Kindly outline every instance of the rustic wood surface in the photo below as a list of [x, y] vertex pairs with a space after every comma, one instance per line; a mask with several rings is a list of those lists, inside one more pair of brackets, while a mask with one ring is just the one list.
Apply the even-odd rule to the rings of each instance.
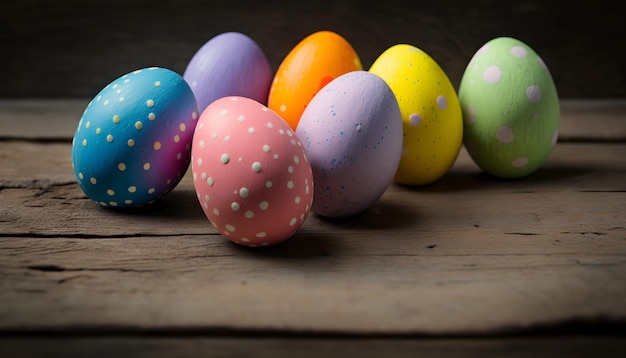
[[626, 212], [626, 107], [623, 101], [563, 101], [562, 127], [564, 134], [548, 161], [537, 173], [519, 180], [499, 180], [481, 173], [463, 149], [449, 173], [433, 185], [416, 188], [392, 185], [378, 202], [363, 214], [344, 220], [326, 220], [312, 214], [301, 229], [284, 244], [264, 249], [243, 248], [226, 240], [213, 229], [199, 207], [189, 172], [176, 189], [151, 207], [126, 211], [107, 210], [88, 200], [77, 185], [70, 164], [71, 137], [85, 101], [24, 101], [0, 101], [0, 337], [0, 356], [64, 357], [95, 356], [188, 356], [200, 350], [210, 350], [217, 356], [237, 357], [255, 352], [260, 356], [380, 356], [391, 351], [398, 356], [411, 356], [417, 351], [436, 357], [453, 355], [494, 357], [516, 352], [517, 356], [622, 356], [626, 349]]
[[45, 97], [90, 97], [115, 78], [142, 67], [163, 66], [182, 73], [195, 52], [207, 41], [219, 33], [233, 31], [245, 32], [260, 45], [275, 70], [291, 48], [308, 35], [318, 30], [331, 30], [340, 34], [352, 44], [367, 69], [386, 48], [399, 43], [408, 43], [423, 49], [441, 65], [456, 87], [472, 55], [487, 41], [500, 36], [517, 37], [533, 48], [550, 68], [562, 98], [587, 98], [626, 97], [626, 50], [623, 39], [626, 29], [622, 12], [615, 9], [614, 1], [602, 0], [589, 1], [571, 0], [567, 2], [536, 0], [447, 0], [427, 1], [389, 0], [374, 2], [343, 0], [290, 1], [286, 0], [248, 1], [164, 0], [157, 3], [145, 0], [92, 0], [87, 3], [81, 1], [3, 0], [0, 13], [0, 65], [3, 75], [0, 97], [20, 98]]

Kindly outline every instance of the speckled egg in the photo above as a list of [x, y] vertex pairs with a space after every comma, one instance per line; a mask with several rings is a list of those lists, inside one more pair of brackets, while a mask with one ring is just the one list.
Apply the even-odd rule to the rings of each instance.
[[552, 77], [545, 63], [534, 50], [520, 40], [508, 37], [500, 37], [489, 41], [480, 48], [471, 59], [463, 75], [459, 88], [459, 99], [462, 107], [464, 122], [464, 144], [475, 163], [485, 172], [497, 177], [508, 178], [520, 178], [535, 172], [547, 159], [557, 143], [560, 111], [558, 94]]
[[273, 77], [269, 62], [260, 46], [251, 38], [245, 34], [238, 32], [226, 32], [213, 37], [198, 50], [187, 65], [183, 76], [191, 87], [195, 95], [201, 112], [213, 101], [226, 96], [241, 96], [251, 98], [266, 105], [271, 82]]
[[402, 156], [395, 177], [396, 182], [408, 185], [426, 185], [437, 181], [447, 173], [454, 163], [462, 146], [463, 134], [463, 125], [462, 114], [456, 91], [445, 72], [433, 58], [417, 47], [407, 44], [398, 44], [387, 49], [375, 61], [369, 71], [380, 76], [388, 83], [397, 98], [402, 116], [404, 134]]
[[366, 71], [353, 71], [338, 77], [325, 86], [311, 101], [304, 112], [299, 122], [296, 133], [302, 140], [310, 157], [315, 183], [313, 210], [317, 214], [328, 217], [345, 217], [357, 214], [367, 209], [377, 201], [392, 182], [399, 163], [402, 147], [402, 119], [396, 98], [387, 84], [378, 76]]
[[191, 154], [190, 149], [198, 112], [196, 101], [192, 91], [182, 77], [175, 72], [164, 68], [153, 67], [141, 69], [126, 74], [115, 80], [102, 89], [88, 105], [80, 120], [72, 141], [72, 163], [76, 177], [81, 188], [89, 198], [105, 207], [133, 207], [151, 203], [174, 188], [187, 170]]
[[298, 137], [281, 117], [261, 103], [245, 97], [234, 96], [219, 99], [210, 104], [201, 115], [192, 144], [192, 168], [194, 184], [198, 199], [206, 216], [222, 235], [233, 242], [247, 246], [271, 246], [284, 241], [293, 235], [305, 221], [309, 213], [313, 199], [314, 185], [311, 166], [305, 148]]
[[354, 49], [345, 38], [335, 32], [323, 30], [313, 33], [303, 39], [288, 53], [279, 66], [271, 84], [268, 100], [268, 106], [279, 114], [295, 130], [302, 114], [308, 104], [318, 91], [335, 78], [350, 71], [363, 69], [360, 59]]

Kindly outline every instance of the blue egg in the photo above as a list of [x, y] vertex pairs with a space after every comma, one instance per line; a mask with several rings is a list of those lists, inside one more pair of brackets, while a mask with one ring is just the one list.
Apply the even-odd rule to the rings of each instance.
[[179, 183], [189, 166], [191, 155], [191, 143], [198, 116], [198, 106], [193, 92], [182, 76], [171, 70], [157, 67], [143, 68], [124, 75], [109, 84], [96, 95], [86, 108], [80, 120], [72, 141], [72, 163], [77, 180], [84, 193], [95, 202], [106, 207], [134, 207], [150, 204], [169, 192]]

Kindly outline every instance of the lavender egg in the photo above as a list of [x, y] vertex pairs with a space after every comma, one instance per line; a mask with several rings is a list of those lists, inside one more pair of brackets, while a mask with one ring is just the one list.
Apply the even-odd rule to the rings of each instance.
[[257, 43], [248, 36], [238, 32], [226, 32], [213, 37], [196, 52], [188, 64], [183, 74], [184, 79], [189, 83], [195, 95], [201, 113], [211, 103], [220, 98], [228, 96], [243, 96], [257, 101], [263, 104], [267, 104], [270, 86], [273, 76], [269, 62], [264, 53]]
[[366, 71], [352, 71], [336, 78], [330, 82], [315, 95], [304, 111], [297, 126], [296, 133], [307, 150], [312, 167], [315, 186], [312, 210], [319, 215], [337, 218], [351, 216], [366, 210], [378, 200], [392, 182], [400, 161], [403, 139], [402, 118], [397, 100], [390, 88], [382, 78]]
[[79, 186], [90, 199], [105, 207], [134, 207], [152, 203], [173, 189], [184, 175], [190, 163], [192, 139], [198, 116], [198, 107], [192, 91], [181, 75], [171, 70], [163, 68], [153, 67], [137, 70], [119, 77], [99, 92], [88, 105], [80, 120], [72, 141], [72, 163]]

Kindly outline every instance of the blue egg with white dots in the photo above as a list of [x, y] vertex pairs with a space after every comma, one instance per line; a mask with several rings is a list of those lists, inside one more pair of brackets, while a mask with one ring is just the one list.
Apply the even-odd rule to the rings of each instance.
[[191, 156], [191, 144], [198, 116], [198, 106], [193, 92], [181, 75], [167, 68], [151, 67], [137, 70], [122, 76], [111, 82], [90, 101], [81, 117], [72, 142], [72, 163], [79, 186], [89, 198], [104, 207], [137, 207], [152, 203], [172, 190], [181, 180], [188, 168]]

